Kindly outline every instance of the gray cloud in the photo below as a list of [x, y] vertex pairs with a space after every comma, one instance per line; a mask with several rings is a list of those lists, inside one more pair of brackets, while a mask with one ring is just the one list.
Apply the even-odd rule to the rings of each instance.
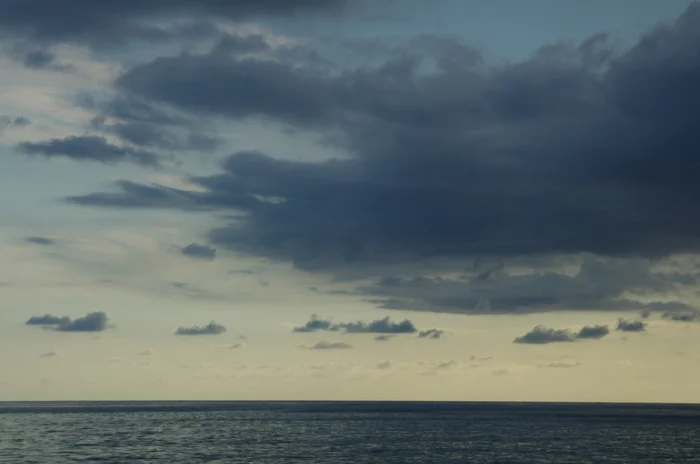
[[513, 343], [528, 344], [544, 344], [560, 342], [572, 342], [576, 339], [575, 334], [565, 329], [553, 329], [540, 325], [538, 325], [531, 331], [522, 336], [515, 338]]
[[577, 333], [566, 329], [554, 329], [548, 328], [542, 325], [537, 325], [529, 332], [524, 335], [514, 339], [514, 343], [529, 344], [544, 344], [562, 342], [573, 342], [578, 340], [593, 339], [599, 339], [604, 337], [609, 334], [609, 329], [607, 325], [584, 326]]
[[26, 322], [27, 325], [37, 325], [60, 326], [70, 324], [71, 320], [69, 317], [60, 317], [47, 314], [42, 316], [34, 316], [28, 319]]
[[297, 332], [334, 331], [343, 331], [346, 333], [372, 333], [389, 334], [412, 333], [418, 332], [416, 328], [410, 320], [406, 319], [400, 322], [393, 322], [389, 317], [369, 322], [360, 321], [344, 323], [333, 323], [329, 320], [320, 319], [317, 315], [312, 315], [311, 319], [302, 326], [295, 327], [292, 331]]
[[191, 258], [211, 261], [215, 259], [216, 255], [216, 249], [212, 247], [205, 245], [201, 245], [196, 243], [192, 243], [182, 248], [181, 253], [186, 256]]
[[[113, 4], [98, 5], [88, 0], [65, 0], [58, 3], [51, 0], [0, 1], [0, 35], [19, 37], [40, 42], [69, 42], [89, 45], [102, 48], [128, 45], [136, 40], [155, 41], [171, 39], [175, 37], [197, 37], [210, 34], [213, 26], [204, 20], [208, 18], [239, 20], [262, 16], [275, 16], [286, 17], [310, 13], [337, 13], [343, 11], [350, 2], [346, 0], [287, 0], [283, 1], [237, 0], [223, 2], [219, 0], [155, 0], [145, 3], [129, 0]], [[185, 25], [162, 25], [162, 19], [180, 20], [191, 20]]]
[[[692, 277], [655, 274], [646, 260], [683, 252], [698, 252], [700, 227], [692, 200], [700, 191], [694, 176], [697, 118], [693, 117], [700, 100], [693, 86], [700, 78], [700, 67], [692, 57], [700, 44], [700, 3], [694, 3], [675, 23], [649, 32], [628, 50], [617, 50], [605, 36], [597, 35], [581, 43], [548, 45], [524, 61], [491, 67], [471, 48], [452, 40], [426, 37], [391, 52], [383, 63], [327, 72], [310, 65], [217, 51], [160, 58], [133, 68], [117, 79], [122, 101], [137, 101], [154, 108], [169, 106], [191, 116], [212, 115], [237, 120], [262, 117], [294, 126], [319, 131], [351, 154], [347, 159], [307, 162], [284, 160], [253, 152], [238, 152], [225, 159], [220, 174], [191, 177], [202, 193], [121, 182], [116, 193], [96, 193], [69, 198], [69, 202], [93, 206], [166, 208], [236, 213], [236, 220], [211, 232], [212, 245], [262, 257], [288, 261], [307, 271], [341, 273], [351, 268], [362, 277], [377, 276], [376, 267], [394, 265], [413, 277], [431, 263], [449, 261], [452, 267], [478, 261], [465, 280], [438, 277], [400, 278], [363, 287], [359, 292], [385, 308], [473, 312], [502, 312], [565, 309], [688, 309], [678, 302], [650, 302], [655, 293], [670, 295]], [[511, 274], [501, 264], [515, 260], [568, 254], [592, 256], [574, 276], [561, 270]]]
[[598, 339], [603, 337], [609, 334], [609, 329], [607, 325], [596, 325], [594, 326], [585, 326], [579, 330], [579, 331], [576, 335], [576, 339]]
[[0, 115], [0, 135], [6, 128], [18, 127], [22, 127], [31, 124], [31, 121], [27, 118], [23, 116], [15, 117], [4, 115]]
[[340, 341], [320, 341], [314, 345], [308, 346], [305, 348], [316, 350], [341, 349], [351, 349], [353, 345]]
[[436, 329], [426, 329], [428, 330], [423, 330], [419, 331], [418, 336], [421, 338], [425, 338], [438, 339], [445, 335], [445, 331], [444, 330]]
[[47, 246], [49, 245], [53, 245], [57, 242], [54, 240], [49, 238], [37, 236], [33, 236], [29, 237], [26, 237], [25, 240], [28, 243], [39, 245]]
[[374, 340], [379, 341], [387, 341], [391, 340], [394, 336], [393, 334], [383, 334], [375, 337]]
[[55, 330], [67, 332], [101, 332], [108, 328], [108, 316], [103, 312], [92, 312], [81, 318], [75, 319], [68, 323], [57, 326]]
[[117, 146], [109, 143], [104, 137], [84, 135], [86, 136], [71, 136], [61, 139], [52, 139], [42, 142], [24, 142], [18, 145], [18, 150], [22, 153], [30, 155], [40, 155], [47, 158], [58, 157], [64, 157], [79, 161], [95, 161], [107, 164], [112, 164], [126, 162], [152, 167], [159, 166], [159, 156], [152, 152]]
[[616, 330], [620, 331], [629, 332], [644, 332], [646, 329], [646, 323], [642, 321], [619, 318], [617, 325]]
[[332, 321], [320, 319], [315, 313], [303, 326], [298, 326], [293, 329], [294, 332], [313, 332], [321, 330], [338, 330], [338, 327], [333, 325]]
[[40, 357], [46, 358], [55, 357], [59, 355], [59, 354], [57, 351], [53, 350], [48, 352], [47, 352], [40, 355]]
[[553, 368], [557, 369], [566, 368], [574, 368], [580, 366], [581, 364], [580, 362], [568, 361], [559, 361], [555, 362], [540, 364], [536, 367], [541, 368]]
[[689, 322], [700, 321], [700, 311], [694, 310], [690, 311], [673, 311], [667, 312], [662, 315], [663, 318], [673, 321], [684, 322]]
[[218, 335], [222, 334], [226, 332], [226, 328], [212, 321], [204, 326], [180, 327], [176, 330], [175, 335], [191, 336], [202, 335]]

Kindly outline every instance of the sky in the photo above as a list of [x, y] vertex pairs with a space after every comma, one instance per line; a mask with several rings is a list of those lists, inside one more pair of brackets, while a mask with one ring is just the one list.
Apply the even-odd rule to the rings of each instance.
[[85, 0], [0, 0], [0, 369], [0, 401], [57, 400], [406, 400], [700, 402], [700, 209], [697, 202], [700, 58], [700, 3], [687, 0], [620, 2], [441, 0], [179, 0], [125, 1], [106, 4]]

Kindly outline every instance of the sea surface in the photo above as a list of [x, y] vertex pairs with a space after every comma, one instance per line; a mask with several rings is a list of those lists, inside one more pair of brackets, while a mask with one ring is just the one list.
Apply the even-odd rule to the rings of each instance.
[[56, 403], [0, 403], [0, 463], [24, 464], [103, 463], [329, 463], [499, 463], [503, 464], [572, 463], [674, 463], [700, 463], [700, 406], [678, 405], [506, 403], [341, 402], [60, 402]]

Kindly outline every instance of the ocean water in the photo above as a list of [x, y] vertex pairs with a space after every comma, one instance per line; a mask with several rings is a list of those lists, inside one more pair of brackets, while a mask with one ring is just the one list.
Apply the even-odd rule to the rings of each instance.
[[700, 463], [700, 406], [676, 405], [497, 403], [307, 402], [73, 402], [67, 403], [0, 403], [0, 462], [17, 464], [110, 463], [329, 463], [498, 463], [502, 464], [577, 463], [663, 464]]

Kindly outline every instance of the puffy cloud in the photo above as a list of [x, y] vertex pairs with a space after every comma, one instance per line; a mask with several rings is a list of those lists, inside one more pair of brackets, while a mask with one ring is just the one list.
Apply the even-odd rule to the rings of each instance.
[[75, 319], [65, 324], [62, 324], [56, 327], [56, 330], [67, 332], [101, 332], [108, 328], [108, 316], [103, 312], [99, 311], [97, 312], [88, 313], [85, 317]]
[[310, 321], [308, 321], [302, 326], [295, 327], [293, 330], [295, 332], [313, 332], [321, 330], [338, 330], [338, 328], [334, 326], [330, 320], [325, 320], [321, 319], [315, 314], [311, 316]]
[[181, 253], [186, 256], [191, 258], [204, 260], [211, 261], [215, 259], [216, 255], [216, 248], [205, 245], [201, 245], [196, 243], [192, 243], [182, 248]]
[[83, 317], [72, 320], [72, 318], [55, 316], [48, 314], [41, 316], [36, 316], [32, 317], [26, 321], [26, 325], [38, 325], [47, 326], [57, 331], [70, 332], [99, 332], [108, 328], [108, 316], [103, 312], [92, 312]]
[[514, 343], [529, 344], [544, 344], [560, 342], [573, 342], [576, 338], [575, 334], [565, 329], [554, 329], [548, 328], [542, 325], [538, 325], [529, 332], [524, 335], [514, 339]]
[[585, 326], [579, 330], [579, 331], [576, 335], [576, 339], [598, 339], [603, 337], [609, 334], [609, 329], [607, 325], [595, 325], [593, 326]]
[[621, 318], [619, 318], [617, 325], [616, 330], [626, 332], [644, 332], [646, 329], [646, 323], [642, 321], [636, 320], [632, 320]]
[[202, 335], [218, 335], [222, 334], [226, 332], [226, 328], [223, 326], [212, 321], [204, 326], [180, 327], [176, 330], [175, 335], [191, 336]]

